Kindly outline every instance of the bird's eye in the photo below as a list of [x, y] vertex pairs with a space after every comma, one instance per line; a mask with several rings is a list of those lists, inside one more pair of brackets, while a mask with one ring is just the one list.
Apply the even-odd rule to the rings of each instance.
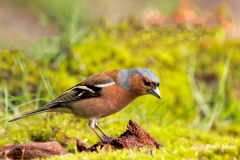
[[145, 80], [144, 81], [145, 86], [150, 86], [150, 82]]

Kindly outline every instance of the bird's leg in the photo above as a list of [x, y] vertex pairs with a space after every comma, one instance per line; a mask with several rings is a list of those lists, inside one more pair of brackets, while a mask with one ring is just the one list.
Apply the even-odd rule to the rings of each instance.
[[104, 141], [104, 140], [95, 129], [96, 123], [96, 119], [90, 119], [89, 122], [89, 126], [95, 133], [100, 139], [103, 143]]
[[100, 127], [97, 123], [96, 121], [95, 125], [102, 133], [104, 136], [104, 141], [102, 142], [106, 143], [111, 142], [114, 138], [106, 134]]
[[97, 123], [96, 121], [95, 125], [102, 133], [104, 136], [105, 137], [111, 137], [105, 133], [100, 127]]
[[[93, 130], [103, 143], [107, 143], [111, 141], [113, 138], [107, 135], [97, 124], [97, 120], [95, 119], [90, 119], [89, 121], [89, 125], [92, 130]], [[103, 133], [104, 137], [104, 138], [100, 136], [100, 134], [95, 130], [95, 126]]]

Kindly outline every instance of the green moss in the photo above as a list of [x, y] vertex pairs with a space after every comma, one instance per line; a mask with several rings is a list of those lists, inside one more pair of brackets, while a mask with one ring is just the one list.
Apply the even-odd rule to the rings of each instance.
[[[162, 144], [165, 146], [160, 150], [148, 148], [118, 151], [113, 151], [108, 148], [101, 149], [99, 153], [78, 153], [75, 144], [75, 139], [78, 138], [86, 141], [86, 143], [90, 145], [95, 143], [98, 139], [97, 137], [88, 126], [86, 120], [78, 120], [66, 114], [61, 114], [49, 113], [42, 115], [37, 115], [21, 121], [13, 123], [6, 123], [4, 130], [1, 130], [1, 134], [3, 135], [0, 146], [3, 146], [10, 143], [24, 143], [30, 141], [49, 141], [53, 140], [57, 141], [67, 149], [71, 154], [62, 157], [74, 159], [81, 158], [102, 159], [103, 157], [121, 159], [131, 158], [136, 159], [147, 159], [151, 158], [156, 159], [163, 158], [167, 159], [200, 158], [208, 158], [217, 159], [223, 157], [228, 159], [232, 159], [239, 156], [239, 149], [240, 143], [239, 138], [240, 131], [233, 125], [221, 128], [221, 132], [218, 130], [207, 131], [202, 131], [192, 128], [186, 127], [186, 123], [178, 122], [174, 124], [166, 126], [162, 126], [153, 120], [146, 128], [146, 122], [140, 118], [138, 118], [137, 123], [145, 129]], [[100, 120], [99, 125], [109, 134], [116, 137], [126, 130], [127, 123], [130, 118], [135, 119], [123, 111], [115, 115], [106, 118], [102, 120]], [[51, 159], [61, 159], [58, 156]], [[118, 118], [120, 117], [126, 117], [125, 120]], [[148, 153], [152, 150], [152, 155]]]
[[[239, 133], [238, 126], [240, 122], [239, 109], [239, 95], [240, 85], [239, 80], [240, 40], [227, 40], [224, 29], [220, 28], [198, 28], [170, 27], [155, 29], [132, 28], [126, 23], [122, 23], [117, 27], [100, 26], [87, 33], [76, 43], [70, 45], [62, 44], [68, 40], [60, 40], [55, 37], [51, 41], [51, 37], [38, 42], [27, 52], [16, 50], [0, 50], [0, 57], [0, 123], [2, 127], [0, 132], [3, 137], [0, 141], [0, 147], [11, 143], [23, 143], [29, 141], [48, 141], [55, 140], [59, 142], [73, 154], [65, 156], [72, 159], [102, 159], [106, 157], [118, 159], [160, 159], [181, 159], [185, 158], [206, 159], [218, 159], [222, 158], [231, 159], [239, 156]], [[149, 96], [139, 98], [122, 111], [99, 122], [106, 132], [116, 137], [125, 131], [125, 127], [129, 119], [135, 120], [154, 137], [166, 147], [160, 150], [153, 149], [153, 155], [147, 153], [148, 149], [116, 151], [102, 150], [98, 153], [76, 153], [75, 138], [86, 140], [88, 144], [92, 144], [98, 140], [87, 124], [87, 120], [79, 120], [66, 115], [51, 113], [43, 115], [36, 115], [27, 119], [12, 123], [4, 121], [14, 115], [35, 109], [43, 105], [67, 89], [93, 74], [111, 69], [126, 68], [147, 67], [154, 71], [160, 78], [161, 84], [162, 100]], [[33, 56], [34, 51], [43, 55]], [[48, 43], [54, 46], [48, 48]], [[230, 62], [226, 61], [230, 57]]]

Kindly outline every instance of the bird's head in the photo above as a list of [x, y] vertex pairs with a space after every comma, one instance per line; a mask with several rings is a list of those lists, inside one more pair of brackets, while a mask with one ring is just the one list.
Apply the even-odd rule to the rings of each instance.
[[132, 68], [134, 69], [126, 70], [122, 70], [119, 72], [118, 79], [118, 83], [126, 89], [140, 96], [142, 95], [151, 94], [161, 99], [161, 95], [159, 89], [159, 80], [157, 76], [150, 70], [146, 68]]

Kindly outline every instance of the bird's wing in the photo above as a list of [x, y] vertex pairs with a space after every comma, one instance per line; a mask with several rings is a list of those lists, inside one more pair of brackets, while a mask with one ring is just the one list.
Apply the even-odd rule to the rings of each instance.
[[114, 80], [111, 78], [107, 76], [103, 75], [100, 75], [96, 76], [92, 76], [87, 79], [81, 83], [78, 84], [72, 87], [63, 93], [61, 95], [51, 102], [49, 102], [53, 104], [56, 103], [65, 103], [79, 100], [84, 99], [96, 97], [101, 97], [102, 93], [102, 88], [103, 88], [109, 85], [115, 84]]
[[101, 95], [101, 88], [93, 86], [87, 86], [79, 84], [69, 89], [63, 93], [50, 103], [63, 103], [75, 101], [88, 98], [96, 97], [100, 97]]
[[96, 77], [92, 76], [81, 83], [74, 86], [63, 93], [54, 100], [49, 103], [38, 109], [21, 116], [15, 118], [9, 121], [9, 122], [24, 118], [32, 115], [40, 113], [49, 111], [53, 111], [54, 109], [63, 108], [68, 108], [68, 106], [65, 106], [67, 103], [77, 101], [83, 99], [91, 98], [96, 97], [101, 97], [102, 93], [101, 91], [103, 87], [104, 87], [110, 84], [113, 84], [114, 80], [109, 77], [105, 76], [98, 76]]

